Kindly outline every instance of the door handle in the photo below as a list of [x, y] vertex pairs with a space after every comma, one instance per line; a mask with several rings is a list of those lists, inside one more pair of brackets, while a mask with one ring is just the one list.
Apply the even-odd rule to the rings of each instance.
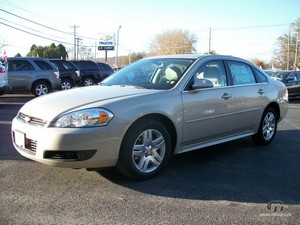
[[224, 93], [222, 97], [223, 99], [227, 100], [233, 96], [230, 94]]
[[261, 89], [259, 89], [258, 93], [261, 95], [265, 93], [265, 91]]

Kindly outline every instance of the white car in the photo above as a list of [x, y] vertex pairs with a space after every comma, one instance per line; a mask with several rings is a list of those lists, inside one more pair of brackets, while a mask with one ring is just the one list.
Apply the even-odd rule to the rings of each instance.
[[245, 60], [235, 57], [215, 55], [196, 55], [192, 54], [154, 57], [140, 60], [111, 75], [98, 86], [84, 87], [60, 92], [37, 98], [25, 104], [14, 119], [12, 123], [12, 138], [14, 146], [23, 156], [48, 165], [72, 168], [88, 168], [111, 167], [116, 166], [125, 175], [134, 179], [146, 179], [155, 176], [167, 163], [171, 155], [185, 152], [245, 137], [252, 136], [255, 143], [262, 145], [270, 144], [275, 136], [278, 122], [286, 115], [288, 107], [288, 94], [287, 89], [283, 83], [274, 81], [253, 64]]
[[5, 94], [8, 90], [9, 89], [8, 86], [7, 69], [6, 66], [4, 66], [0, 61], [0, 95], [1, 95]]

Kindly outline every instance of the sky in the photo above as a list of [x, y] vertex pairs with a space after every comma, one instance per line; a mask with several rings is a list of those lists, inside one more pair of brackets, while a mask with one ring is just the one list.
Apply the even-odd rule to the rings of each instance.
[[[195, 35], [197, 39], [196, 50], [198, 54], [208, 52], [209, 46], [219, 54], [232, 55], [248, 59], [271, 60], [275, 49], [277, 38], [289, 32], [290, 24], [300, 18], [300, 0], [177, 0], [88, 0], [82, 1], [62, 0], [0, 0], [0, 46], [6, 45], [0, 49], [0, 57], [5, 51], [8, 58], [20, 53], [23, 57], [30, 51], [30, 47], [34, 44], [44, 46], [48, 46], [52, 43], [64, 45], [68, 51], [73, 51], [74, 41], [74, 26], [76, 26], [76, 34], [80, 39], [80, 45], [87, 46], [93, 46], [92, 54], [98, 58], [104, 58], [104, 51], [98, 51], [96, 47], [100, 37], [104, 34], [119, 34], [119, 42], [118, 55], [120, 56], [135, 52], [149, 52], [149, 46], [155, 36], [166, 31], [181, 29]], [[108, 51], [108, 57], [116, 57], [116, 51]]]

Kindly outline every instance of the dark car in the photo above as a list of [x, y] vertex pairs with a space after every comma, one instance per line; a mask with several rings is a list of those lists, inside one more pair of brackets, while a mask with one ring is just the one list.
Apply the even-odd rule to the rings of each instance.
[[114, 73], [114, 70], [107, 64], [100, 62], [96, 62], [96, 63], [100, 69], [100, 70], [102, 74], [103, 78], [107, 78], [109, 76]]
[[273, 74], [274, 75], [272, 76], [281, 81], [285, 84], [288, 89], [289, 97], [293, 97], [300, 96], [300, 71], [296, 71], [284, 70], [282, 71], [278, 71]]
[[75, 61], [70, 61], [74, 64], [79, 68], [80, 72], [81, 79], [81, 83], [83, 86], [87, 86], [94, 85], [102, 81], [104, 78], [98, 66], [95, 62], [88, 60], [77, 60]]
[[49, 59], [49, 61], [53, 63], [57, 68], [59, 71], [62, 85], [62, 89], [70, 89], [79, 84], [81, 80], [80, 76], [80, 72], [79, 70], [72, 62], [61, 59]]

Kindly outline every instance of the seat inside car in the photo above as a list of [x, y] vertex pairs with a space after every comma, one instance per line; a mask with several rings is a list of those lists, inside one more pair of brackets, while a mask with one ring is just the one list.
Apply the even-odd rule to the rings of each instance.
[[173, 80], [173, 82], [177, 80], [181, 77], [182, 74], [180, 69], [176, 67], [170, 67], [166, 69], [165, 74], [165, 78], [166, 78], [168, 82], [172, 82]]
[[218, 68], [212, 67], [208, 67], [203, 71], [204, 75], [203, 73], [203, 78], [210, 80], [214, 85], [215, 86], [223, 86], [225, 85], [221, 83], [223, 83], [221, 77], [221, 73]]

